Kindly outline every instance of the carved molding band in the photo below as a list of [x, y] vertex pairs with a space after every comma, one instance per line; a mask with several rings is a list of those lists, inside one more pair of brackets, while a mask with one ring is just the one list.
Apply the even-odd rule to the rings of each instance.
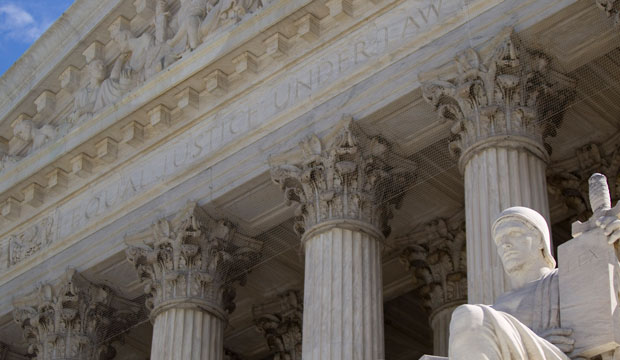
[[64, 359], [98, 359], [101, 352], [107, 351], [107, 344], [100, 344], [106, 335], [108, 325], [117, 320], [111, 307], [113, 295], [110, 289], [92, 284], [74, 271], [69, 269], [58, 285], [43, 284], [31, 295], [15, 303], [14, 319], [22, 328], [24, 337], [29, 346], [28, 352], [36, 355], [38, 360]]
[[400, 256], [400, 260], [415, 277], [418, 291], [424, 298], [431, 317], [445, 305], [467, 302], [467, 279], [465, 223], [462, 218], [453, 220], [437, 219], [425, 225], [422, 232], [406, 236], [398, 242], [405, 246]]
[[369, 137], [350, 119], [345, 119], [344, 125], [333, 141], [327, 147], [315, 134], [300, 143], [303, 153], [303, 161], [297, 165], [286, 164], [271, 167], [272, 180], [284, 190], [287, 204], [294, 202], [300, 205], [296, 212], [297, 220], [295, 227], [296, 232], [301, 235], [309, 231], [312, 227], [331, 220], [354, 220], [369, 224], [386, 236], [391, 232], [387, 221], [392, 217], [392, 207], [398, 205], [404, 194], [404, 187], [413, 180], [415, 167], [412, 162], [395, 154], [387, 140], [379, 136]]
[[238, 233], [230, 222], [223, 220], [214, 220], [195, 203], [190, 203], [172, 222], [162, 218], [153, 227], [153, 237], [146, 243], [146, 247], [131, 247], [127, 249], [127, 258], [135, 267], [149, 297], [146, 302], [147, 307], [151, 312], [151, 317], [155, 318], [158, 313], [170, 307], [174, 307], [181, 303], [185, 306], [195, 306], [222, 318], [236, 309], [234, 301], [236, 294], [233, 285], [234, 280], [244, 283], [247, 270], [255, 262], [263, 243]]
[[[34, 117], [22, 113], [12, 122], [13, 135], [9, 140], [0, 137], [0, 170], [11, 167], [23, 158], [69, 132], [72, 128], [88, 119], [106, 107], [115, 103], [124, 95], [180, 59], [188, 52], [196, 48], [218, 29], [228, 29], [259, 10], [272, 0], [219, 0], [213, 1], [193, 0], [168, 1], [164, 0], [136, 0], [134, 4], [137, 16], [130, 20], [122, 16], [118, 17], [108, 28], [111, 39], [111, 47], [95, 40], [83, 53], [87, 65], [81, 70], [71, 65], [64, 70], [58, 79], [63, 95], [46, 90], [34, 101], [36, 112]], [[57, 106], [58, 98], [68, 95], [72, 106]], [[105, 59], [113, 58], [111, 70], [107, 72]]]
[[499, 44], [487, 59], [483, 61], [479, 52], [472, 47], [456, 55], [457, 76], [452, 80], [446, 81], [440, 80], [423, 83], [423, 95], [426, 101], [433, 105], [442, 120], [446, 120], [452, 123], [450, 149], [453, 155], [460, 157], [461, 172], [473, 149], [495, 139], [505, 142], [507, 136], [526, 139], [527, 146], [532, 146], [535, 153], [551, 153], [551, 147], [544, 139], [555, 136], [562, 122], [565, 109], [574, 97], [574, 81], [550, 69], [550, 58], [541, 52], [528, 50], [522, 45], [514, 32], [510, 29], [499, 35]]
[[264, 335], [269, 348], [274, 356], [274, 360], [302, 360], [302, 342], [303, 300], [299, 291], [288, 291], [278, 297], [277, 301], [271, 304], [260, 305], [253, 308], [255, 326], [260, 333]]

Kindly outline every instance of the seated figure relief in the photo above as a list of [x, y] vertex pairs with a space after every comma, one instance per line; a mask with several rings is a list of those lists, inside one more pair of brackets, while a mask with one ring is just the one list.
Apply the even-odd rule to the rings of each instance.
[[116, 102], [124, 94], [132, 88], [132, 76], [130, 68], [124, 66], [128, 58], [129, 53], [122, 53], [116, 60], [109, 76], [106, 77], [106, 70], [104, 62], [99, 59], [92, 60], [87, 66], [87, 71], [88, 79], [86, 84], [74, 94], [74, 100], [73, 109], [69, 117], [69, 121], [74, 124], [80, 123], [108, 105]]
[[[534, 210], [523, 207], [511, 207], [502, 212], [492, 226], [492, 233], [505, 271], [512, 284], [512, 290], [500, 296], [493, 305], [461, 305], [454, 311], [450, 325], [449, 358], [459, 360], [477, 359], [504, 360], [586, 359], [593, 355], [602, 355], [601, 349], [613, 349], [618, 345], [608, 339], [614, 335], [596, 334], [597, 321], [608, 318], [612, 323], [613, 304], [617, 302], [618, 286], [617, 281], [618, 259], [614, 248], [620, 237], [620, 220], [616, 213], [610, 216], [609, 212], [618, 210], [594, 211], [591, 233], [598, 237], [605, 253], [612, 253], [609, 257], [601, 256], [601, 248], [587, 251], [597, 254], [593, 257], [602, 262], [603, 273], [588, 272], [587, 267], [576, 270], [585, 278], [613, 288], [596, 294], [590, 293], [579, 300], [577, 304], [571, 303], [573, 295], [585, 284], [566, 283], [570, 279], [560, 256], [560, 270], [556, 269], [556, 263], [550, 251], [550, 233], [545, 219]], [[584, 312], [583, 308], [594, 307], [588, 303], [600, 303], [600, 297], [606, 298], [611, 306]], [[581, 237], [572, 240], [589, 247], [591, 239]], [[569, 327], [567, 323], [576, 316], [582, 325]], [[592, 181], [605, 177], [596, 173], [590, 180], [592, 200]], [[608, 315], [594, 315], [612, 310]], [[609, 199], [608, 191], [605, 196]]]

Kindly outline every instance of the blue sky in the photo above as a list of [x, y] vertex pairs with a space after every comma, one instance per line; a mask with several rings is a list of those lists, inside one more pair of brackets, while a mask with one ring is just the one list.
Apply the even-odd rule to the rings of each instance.
[[72, 4], [73, 0], [0, 0], [0, 74], [4, 73], [53, 22]]

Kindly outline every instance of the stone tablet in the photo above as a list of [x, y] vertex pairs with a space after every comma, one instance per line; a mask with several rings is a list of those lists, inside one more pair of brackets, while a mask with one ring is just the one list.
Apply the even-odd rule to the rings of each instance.
[[573, 224], [573, 239], [558, 247], [560, 304], [560, 315], [561, 327], [573, 329], [572, 336], [575, 340], [575, 349], [569, 356], [573, 358], [578, 356], [589, 358], [616, 349], [620, 344], [619, 277], [620, 267], [614, 246], [609, 244], [603, 230], [594, 222], [604, 216], [616, 216], [620, 211], [620, 207], [610, 208], [609, 194], [604, 176], [595, 173], [590, 180], [590, 199], [594, 213], [593, 217], [585, 223], [577, 222]]

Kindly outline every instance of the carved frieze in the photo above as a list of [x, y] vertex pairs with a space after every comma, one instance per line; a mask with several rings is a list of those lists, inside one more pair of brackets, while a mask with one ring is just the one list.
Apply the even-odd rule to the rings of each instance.
[[65, 359], [95, 359], [103, 348], [100, 343], [105, 338], [108, 326], [114, 319], [111, 304], [113, 294], [110, 289], [92, 284], [73, 270], [68, 270], [58, 284], [43, 284], [34, 292], [27, 297], [15, 302], [14, 319], [22, 329], [24, 337], [29, 346], [28, 350], [30, 354], [36, 355], [38, 360]]
[[[73, 99], [68, 113], [56, 113], [56, 96], [51, 91], [45, 90], [35, 101], [37, 113], [35, 117], [45, 124], [39, 126], [25, 115], [18, 117], [13, 123], [13, 135], [9, 140], [8, 152], [0, 154], [0, 170], [11, 167], [24, 157], [36, 151], [67, 133], [69, 129], [87, 120], [106, 107], [115, 103], [123, 96], [179, 59], [185, 51], [195, 49], [213, 32], [219, 28], [235, 24], [263, 7], [265, 0], [218, 0], [214, 1], [198, 0], [180, 0], [180, 9], [172, 14], [171, 9], [178, 8], [165, 0], [149, 1], [136, 1], [135, 6], [140, 18], [147, 16], [146, 22], [150, 25], [140, 33], [136, 34], [132, 31], [131, 21], [121, 16], [108, 27], [112, 43], [111, 48], [95, 40], [83, 53], [87, 64], [82, 70], [70, 65], [58, 79], [60, 85]], [[118, 53], [113, 59], [111, 71], [106, 71], [107, 65], [104, 60], [110, 51]], [[60, 116], [61, 119], [52, 120], [54, 116]], [[47, 124], [53, 121], [56, 125]]]
[[153, 235], [144, 247], [131, 247], [127, 249], [127, 258], [135, 266], [148, 298], [146, 302], [147, 308], [152, 311], [151, 316], [155, 316], [160, 307], [177, 301], [182, 302], [193, 301], [203, 304], [203, 308], [212, 309], [216, 315], [223, 317], [235, 310], [235, 295], [234, 282], [244, 283], [249, 267], [257, 260], [258, 254], [262, 247], [262, 243], [237, 232], [232, 224], [225, 220], [215, 220], [195, 203], [191, 203], [173, 220], [161, 219], [152, 227]]
[[9, 243], [9, 266], [15, 265], [29, 258], [48, 246], [53, 242], [54, 238], [55, 215], [51, 214], [35, 224], [29, 227], [23, 231], [10, 236], [8, 241]]
[[426, 305], [431, 313], [450, 303], [463, 303], [467, 301], [467, 280], [465, 223], [463, 219], [449, 220], [440, 218], [427, 223], [421, 232], [406, 236], [398, 242], [404, 246], [399, 259], [416, 278], [417, 289], [426, 301]]
[[391, 232], [387, 221], [392, 217], [392, 207], [398, 205], [403, 195], [405, 186], [413, 181], [415, 166], [412, 162], [393, 153], [392, 145], [381, 136], [367, 136], [359, 126], [350, 119], [345, 119], [337, 136], [327, 146], [315, 134], [300, 143], [303, 154], [303, 161], [296, 165], [287, 164], [271, 167], [272, 180], [284, 190], [286, 203], [299, 203], [296, 214], [298, 219], [294, 229], [301, 235], [312, 227], [325, 221], [350, 219], [364, 222], [373, 225], [386, 236]]
[[[303, 308], [303, 300], [299, 291], [289, 291], [280, 295], [274, 304], [267, 304], [256, 306], [253, 309], [255, 326], [260, 333], [264, 335], [274, 360], [301, 360]], [[274, 312], [267, 310], [275, 307]]]
[[558, 127], [562, 124], [565, 108], [574, 98], [573, 81], [551, 69], [549, 57], [540, 51], [528, 50], [521, 43], [515, 33], [510, 30], [498, 35], [499, 43], [485, 60], [476, 49], [470, 48], [456, 55], [455, 62], [457, 73], [455, 78], [447, 81], [440, 80], [423, 83], [423, 95], [426, 101], [433, 105], [442, 120], [450, 121], [452, 137], [450, 144], [450, 149], [454, 156], [459, 156], [478, 145], [495, 138], [502, 139], [506, 136], [526, 138], [550, 153], [551, 147], [545, 140], [556, 135]]

